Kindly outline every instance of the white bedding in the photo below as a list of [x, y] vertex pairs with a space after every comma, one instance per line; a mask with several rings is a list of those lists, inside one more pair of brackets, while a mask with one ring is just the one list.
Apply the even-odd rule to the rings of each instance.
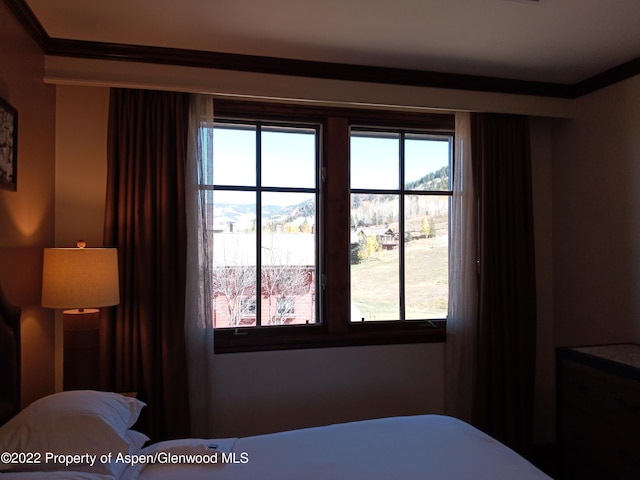
[[[460, 420], [438, 415], [424, 415], [370, 420], [235, 439], [182, 441], [178, 448], [170, 442], [162, 442], [143, 449], [141, 455], [161, 451], [200, 454], [213, 451], [207, 447], [212, 443], [218, 443], [220, 451], [217, 465], [187, 464], [158, 464], [130, 467], [124, 473], [122, 480], [171, 480], [175, 479], [204, 480], [398, 480], [418, 479], [439, 480], [489, 479], [494, 480], [541, 480], [550, 478], [520, 456], [500, 443]], [[222, 450], [235, 454], [224, 458], [237, 463], [223, 463]]]

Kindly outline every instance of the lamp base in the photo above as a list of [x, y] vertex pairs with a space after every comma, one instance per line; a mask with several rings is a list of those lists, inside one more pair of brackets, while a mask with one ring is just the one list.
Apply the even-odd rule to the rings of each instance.
[[63, 369], [63, 390], [98, 390], [100, 385], [99, 370], [99, 351], [100, 315], [98, 309], [76, 309], [63, 311], [64, 348]]

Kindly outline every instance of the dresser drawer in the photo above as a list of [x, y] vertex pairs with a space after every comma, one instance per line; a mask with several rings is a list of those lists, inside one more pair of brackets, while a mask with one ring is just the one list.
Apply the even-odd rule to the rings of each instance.
[[605, 418], [608, 423], [616, 425], [625, 430], [635, 433], [640, 437], [640, 383], [611, 374], [588, 365], [584, 365], [571, 360], [564, 359], [563, 363], [561, 393], [563, 399], [564, 407], [569, 411], [573, 409], [598, 418]]
[[[640, 468], [640, 451], [637, 435], [625, 431], [613, 430], [605, 418], [567, 412], [563, 419], [560, 432], [564, 444], [563, 453], [565, 470], [574, 473], [570, 478], [590, 478], [638, 480]], [[591, 473], [585, 477], [578, 476], [576, 472], [585, 470]]]

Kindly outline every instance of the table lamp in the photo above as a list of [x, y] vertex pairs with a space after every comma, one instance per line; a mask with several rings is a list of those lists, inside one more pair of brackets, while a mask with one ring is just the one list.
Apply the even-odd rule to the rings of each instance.
[[117, 248], [85, 248], [86, 242], [79, 241], [76, 248], [44, 248], [42, 291], [42, 307], [63, 309], [64, 350], [63, 369], [63, 390], [86, 389], [99, 389], [99, 307], [113, 306], [119, 303], [119, 290]]

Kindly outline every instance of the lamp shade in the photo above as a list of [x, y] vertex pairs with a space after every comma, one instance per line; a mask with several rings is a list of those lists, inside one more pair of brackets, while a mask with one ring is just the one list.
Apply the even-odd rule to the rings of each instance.
[[84, 308], [92, 308], [115, 305], [119, 303], [119, 290], [117, 249], [113, 248], [45, 248], [44, 253], [42, 291], [42, 307], [69, 309]]

